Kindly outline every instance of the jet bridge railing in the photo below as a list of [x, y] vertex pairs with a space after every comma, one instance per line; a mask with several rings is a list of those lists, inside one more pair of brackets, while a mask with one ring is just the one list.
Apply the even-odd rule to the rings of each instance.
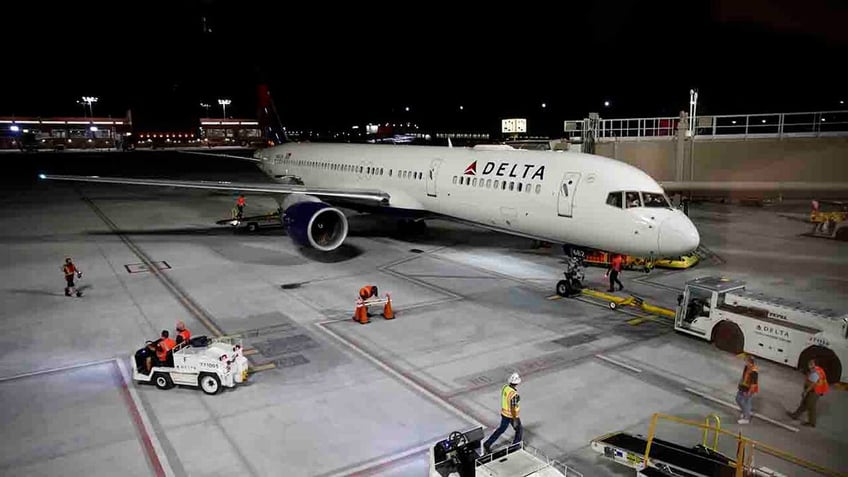
[[[848, 110], [832, 111], [732, 115], [703, 115], [696, 118], [687, 135], [694, 134], [698, 140], [704, 140], [724, 138], [760, 138], [848, 136]], [[680, 117], [649, 117], [645, 118], [599, 119], [595, 133], [595, 139], [601, 141], [619, 140], [672, 139], [677, 136]], [[565, 135], [580, 136], [586, 135], [584, 121], [565, 121]]]
[[[737, 442], [735, 461], [727, 465], [734, 468], [736, 477], [743, 477], [751, 475], [798, 475], [798, 470], [803, 469], [810, 471], [815, 475], [831, 477], [845, 477], [844, 473], [829, 469], [757, 441], [745, 437], [740, 433], [736, 434], [720, 428], [720, 423], [716, 419], [716, 426], [711, 425], [708, 418], [703, 423], [663, 414], [657, 413], [652, 416], [643, 460], [649, 468], [652, 462], [650, 457], [652, 445], [656, 436], [657, 425], [660, 420], [665, 420], [684, 425], [699, 428], [704, 431], [704, 446], [708, 442], [707, 437], [709, 432], [715, 432], [714, 447], [710, 449], [715, 451], [718, 446], [718, 435], [731, 436]], [[761, 453], [776, 458], [775, 462], [782, 463], [794, 470], [791, 471], [783, 470], [777, 472], [766, 467], [756, 467], [757, 453]]]

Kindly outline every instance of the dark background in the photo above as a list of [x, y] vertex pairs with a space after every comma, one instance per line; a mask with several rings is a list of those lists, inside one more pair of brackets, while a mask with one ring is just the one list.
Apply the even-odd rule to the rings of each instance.
[[196, 0], [164, 2], [7, 2], [2, 6], [4, 30], [0, 115], [83, 115], [77, 100], [84, 95], [98, 96], [94, 115], [122, 117], [130, 107], [137, 130], [189, 129], [207, 112], [198, 103], [211, 103], [210, 116], [222, 116], [217, 98], [233, 99], [226, 113], [232, 117], [256, 117], [256, 84], [269, 83], [284, 124], [291, 128], [343, 128], [372, 121], [411, 121], [429, 129], [450, 128], [497, 130], [503, 117], [527, 117], [531, 133], [555, 134], [562, 129], [562, 120], [584, 118], [589, 111], [599, 111], [604, 118], [673, 115], [688, 108], [689, 88], [698, 88], [700, 114], [761, 113], [844, 109], [846, 74], [841, 72], [848, 54], [848, 3], [823, 0], [738, 0], [655, 2], [611, 1], [530, 4], [388, 3], [271, 2]]

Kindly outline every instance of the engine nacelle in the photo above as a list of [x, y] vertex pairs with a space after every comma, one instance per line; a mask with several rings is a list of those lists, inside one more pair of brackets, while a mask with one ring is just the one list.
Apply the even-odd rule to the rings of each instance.
[[345, 239], [348, 233], [348, 223], [343, 213], [339, 210], [323, 202], [307, 201], [301, 201], [293, 204], [285, 209], [282, 222], [289, 235], [296, 243], [323, 251], [331, 251], [339, 247]]

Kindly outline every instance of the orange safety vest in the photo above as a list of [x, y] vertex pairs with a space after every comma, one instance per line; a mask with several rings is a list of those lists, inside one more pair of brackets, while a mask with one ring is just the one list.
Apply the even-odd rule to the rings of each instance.
[[620, 272], [622, 271], [623, 259], [621, 255], [615, 255], [611, 261], [611, 268], [616, 271]]
[[189, 330], [188, 329], [184, 329], [184, 330], [178, 332], [177, 335], [182, 337], [183, 342], [188, 342], [190, 339], [191, 334]]
[[748, 390], [751, 394], [757, 393], [759, 389], [758, 383], [751, 384], [751, 373], [756, 372], [760, 372], [756, 364], [750, 367], [746, 366], [743, 372], [742, 380], [740, 385]]
[[368, 285], [361, 288], [359, 292], [360, 298], [361, 296], [364, 300], [372, 296], [373, 286]]
[[161, 362], [165, 362], [167, 359], [167, 352], [176, 346], [175, 340], [169, 338], [165, 338], [160, 340], [159, 345], [157, 351], [157, 356]]
[[818, 366], [813, 367], [819, 376], [819, 380], [815, 383], [814, 392], [820, 396], [825, 394], [829, 391], [829, 387], [825, 373], [823, 369]]
[[517, 397], [517, 391], [509, 385], [505, 385], [502, 390], [502, 408], [501, 412], [502, 416], [510, 418], [515, 418], [519, 417], [520, 406], [518, 402], [516, 402], [514, 407], [515, 413], [513, 416], [512, 410], [511, 403], [514, 397]]
[[237, 200], [237, 205], [242, 206], [246, 205], [245, 204], [245, 200], [243, 197], [239, 197]]
[[63, 271], [66, 276], [74, 275], [76, 271], [75, 265], [71, 264], [65, 264], [63, 267]]

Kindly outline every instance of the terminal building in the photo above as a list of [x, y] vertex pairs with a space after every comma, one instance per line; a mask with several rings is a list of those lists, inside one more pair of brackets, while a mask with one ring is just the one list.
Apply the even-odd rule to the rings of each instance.
[[96, 117], [26, 117], [14, 116], [8, 117], [0, 116], [0, 149], [12, 149], [31, 150], [40, 149], [51, 150], [120, 148], [126, 139], [132, 136], [132, 120], [129, 113], [126, 118]]

